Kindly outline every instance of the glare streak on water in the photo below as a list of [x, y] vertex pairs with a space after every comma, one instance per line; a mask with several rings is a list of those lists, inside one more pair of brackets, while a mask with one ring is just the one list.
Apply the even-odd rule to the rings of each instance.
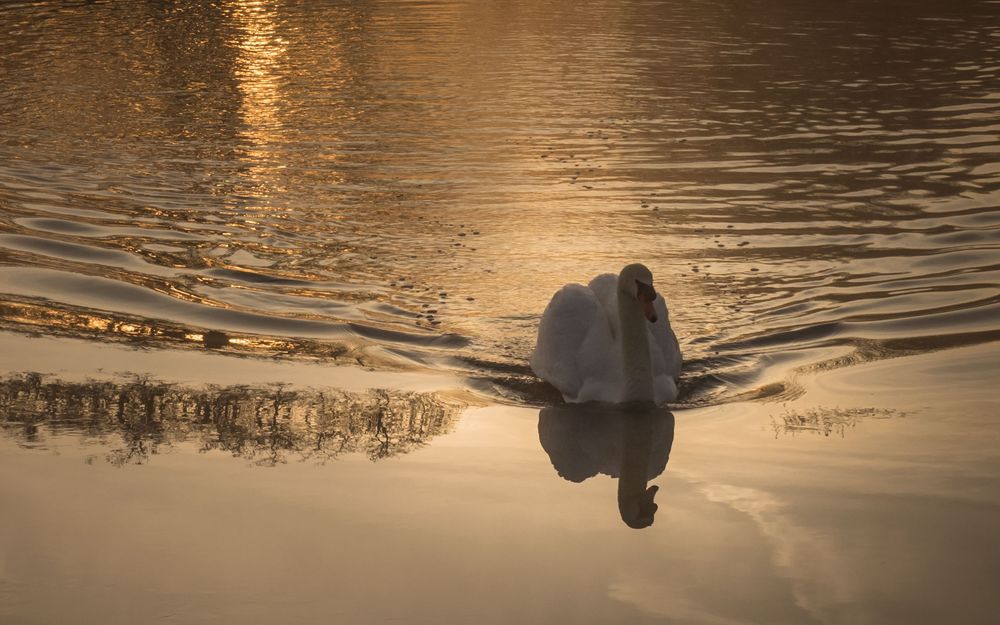
[[[709, 402], [751, 389], [774, 355], [812, 348], [853, 349], [856, 361], [1000, 338], [997, 295], [1000, 271], [1000, 18], [991, 4], [900, 1], [831, 7], [813, 3], [514, 3], [327, 3], [13, 4], [0, 7], [0, 64], [8, 86], [0, 95], [0, 329], [254, 354], [329, 358], [385, 367], [455, 367], [501, 386], [524, 377], [539, 315], [555, 289], [640, 259], [653, 269], [688, 359], [684, 401]], [[520, 399], [536, 399], [539, 387], [518, 385]]]

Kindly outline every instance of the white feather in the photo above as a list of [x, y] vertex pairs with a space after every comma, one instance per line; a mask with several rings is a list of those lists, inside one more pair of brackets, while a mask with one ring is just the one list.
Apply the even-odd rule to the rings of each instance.
[[[634, 399], [625, 396], [626, 385], [621, 326], [618, 304], [618, 275], [602, 274], [591, 281], [588, 286], [570, 284], [563, 287], [555, 294], [543, 313], [539, 328], [536, 347], [530, 361], [533, 371], [558, 389], [568, 403], [589, 401], [620, 402]], [[661, 403], [677, 399], [676, 380], [680, 374], [682, 359], [677, 339], [670, 325], [667, 307], [661, 294], [653, 301], [658, 320], [654, 323], [647, 322], [648, 346], [651, 358], [653, 398], [655, 402]]]

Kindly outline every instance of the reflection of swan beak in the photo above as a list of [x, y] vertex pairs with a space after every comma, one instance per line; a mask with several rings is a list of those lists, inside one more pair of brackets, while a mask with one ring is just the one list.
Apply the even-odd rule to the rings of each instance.
[[660, 487], [653, 485], [646, 490], [642, 498], [640, 505], [640, 509], [641, 521], [645, 526], [652, 525], [656, 513], [658, 509], [658, 505], [654, 502], [654, 498]]
[[641, 529], [651, 526], [654, 522], [658, 506], [653, 500], [659, 488], [655, 484], [633, 498], [623, 500], [620, 490], [619, 495], [619, 508], [624, 522], [633, 529]]
[[654, 498], [659, 489], [659, 486], [653, 485], [648, 488], [645, 492], [644, 502], [647, 507], [651, 507], [654, 512], [658, 507], [654, 502]]

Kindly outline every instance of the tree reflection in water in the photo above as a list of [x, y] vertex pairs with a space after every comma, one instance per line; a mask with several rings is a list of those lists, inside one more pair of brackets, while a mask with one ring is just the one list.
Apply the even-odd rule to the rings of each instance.
[[632, 528], [639, 529], [652, 525], [658, 507], [654, 500], [659, 487], [646, 485], [664, 471], [672, 448], [674, 436], [674, 415], [664, 408], [642, 403], [614, 405], [610, 404], [589, 403], [585, 404], [564, 404], [545, 408], [539, 412], [539, 439], [558, 474], [565, 479], [574, 482], [582, 482], [600, 473], [618, 479], [618, 504], [622, 520]]
[[114, 465], [141, 464], [183, 442], [195, 442], [201, 452], [219, 450], [267, 467], [293, 459], [323, 462], [346, 453], [364, 453], [373, 461], [408, 452], [449, 431], [463, 405], [434, 394], [377, 390], [357, 394], [335, 389], [315, 390], [290, 389], [282, 386], [244, 386], [192, 388], [149, 380], [68, 382], [27, 373], [0, 380], [0, 430], [26, 448], [46, 448], [48, 437], [74, 436], [111, 447], [104, 458]]

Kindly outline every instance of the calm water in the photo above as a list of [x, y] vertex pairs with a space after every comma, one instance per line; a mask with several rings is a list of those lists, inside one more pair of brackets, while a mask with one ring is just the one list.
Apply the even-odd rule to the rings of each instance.
[[[990, 622], [985, 598], [1000, 574], [1000, 548], [990, 528], [1000, 510], [1000, 473], [988, 389], [1000, 365], [992, 354], [1000, 333], [1000, 2], [992, 0], [777, 1], [175, 1], [0, 3], [0, 457], [5, 475], [32, 476], [0, 483], [0, 501], [16, 502], [0, 537], [0, 622], [65, 622], [78, 612], [106, 622], [317, 622], [417, 622], [940, 623], [967, 604], [966, 622]], [[667, 301], [686, 362], [677, 414], [656, 415], [639, 456], [618, 422], [546, 407], [555, 394], [526, 368], [541, 312], [554, 290], [635, 261], [647, 263]], [[624, 490], [639, 492], [643, 457], [658, 477], [673, 452], [666, 478], [668, 526], [623, 539]], [[323, 604], [327, 574], [355, 601]], [[78, 519], [95, 541], [64, 539], [64, 518]], [[377, 577], [397, 595], [393, 603], [356, 580]], [[258, 565], [275, 574], [282, 597], [261, 599], [269, 588]], [[424, 577], [430, 560], [445, 562], [438, 587]], [[619, 479], [621, 516], [602, 476]], [[202, 526], [201, 510], [235, 532]], [[99, 510], [129, 511], [109, 523]], [[499, 400], [519, 408], [475, 408]], [[561, 477], [586, 485], [570, 492]]]
[[149, 345], [340, 360], [382, 367], [455, 367], [495, 383], [511, 376], [528, 378], [528, 398], [541, 392], [524, 367], [540, 312], [555, 289], [640, 259], [652, 267], [688, 359], [686, 400], [696, 402], [753, 388], [766, 365], [809, 347], [838, 348], [833, 365], [1000, 337], [1000, 5], [992, 2], [713, 3], [261, 2], [5, 3], [0, 12], [0, 61], [7, 86], [0, 95], [0, 276], [3, 328]]

